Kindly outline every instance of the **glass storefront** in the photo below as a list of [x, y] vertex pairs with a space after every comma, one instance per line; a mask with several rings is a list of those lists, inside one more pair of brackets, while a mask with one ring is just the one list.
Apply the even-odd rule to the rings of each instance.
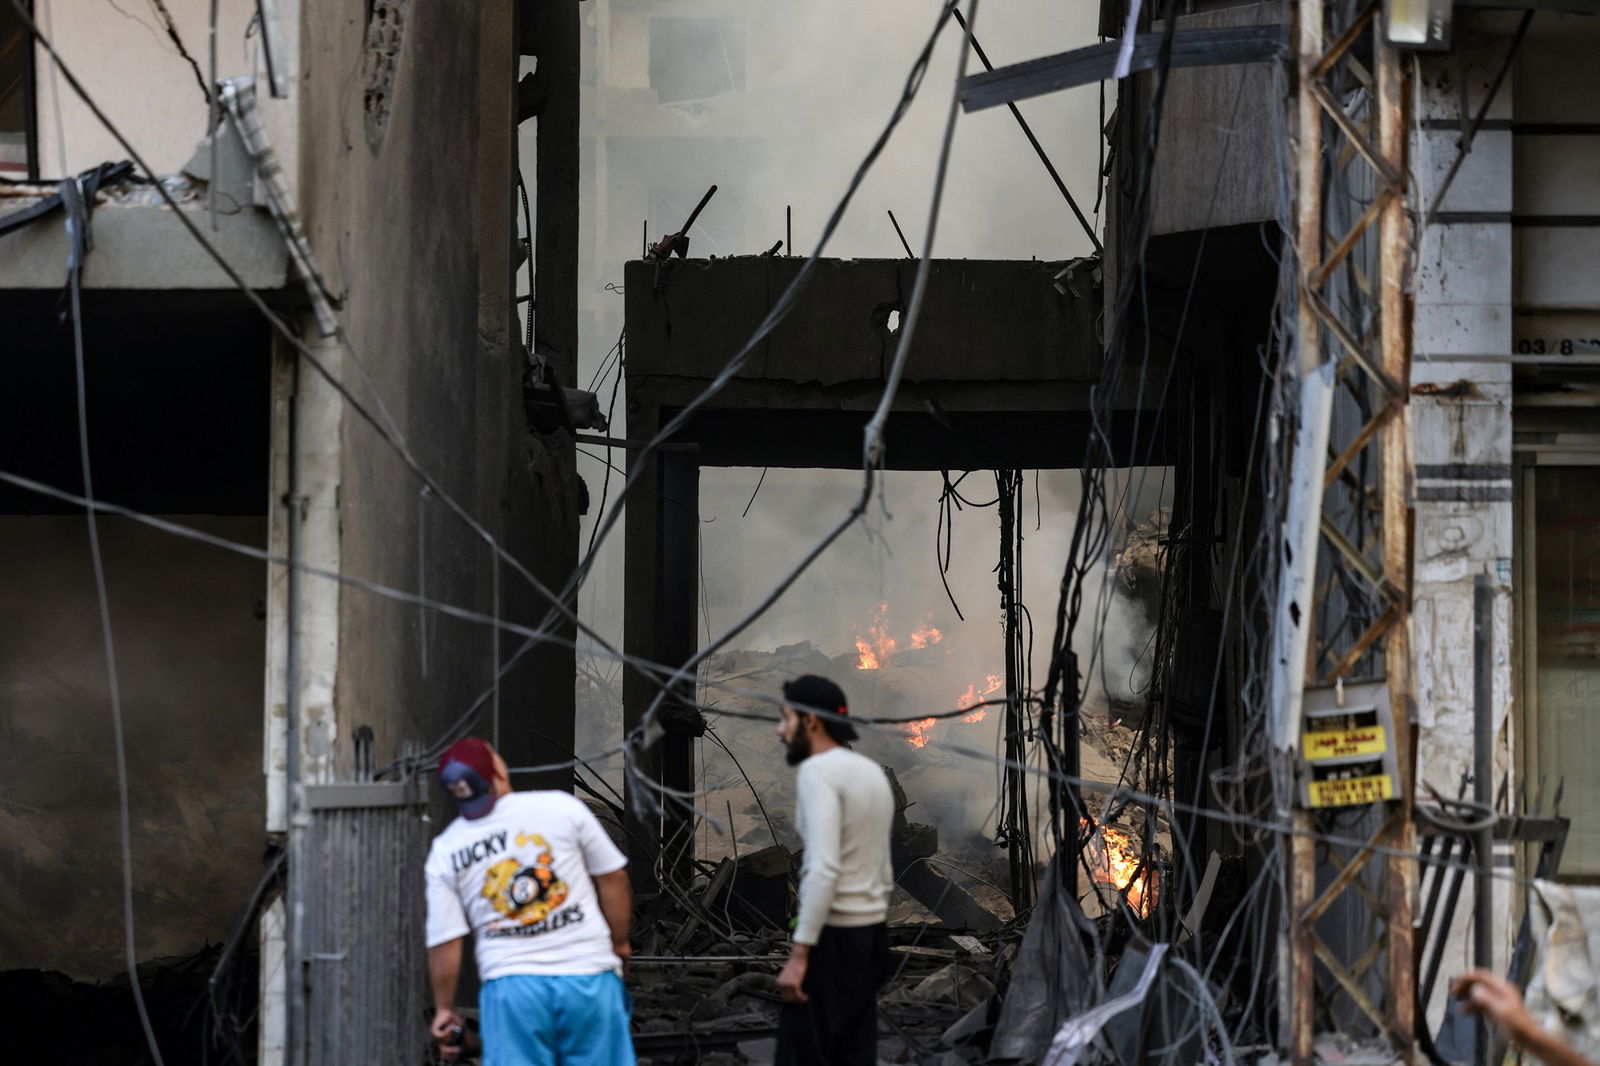
[[1522, 598], [1529, 615], [1523, 631], [1535, 641], [1528, 662], [1533, 668], [1533, 738], [1536, 745], [1538, 776], [1545, 781], [1547, 803], [1559, 783], [1564, 784], [1561, 811], [1573, 820], [1560, 870], [1565, 875], [1600, 876], [1600, 727], [1600, 466], [1536, 467], [1531, 472], [1531, 529], [1531, 565], [1525, 572], [1533, 578], [1532, 596]]

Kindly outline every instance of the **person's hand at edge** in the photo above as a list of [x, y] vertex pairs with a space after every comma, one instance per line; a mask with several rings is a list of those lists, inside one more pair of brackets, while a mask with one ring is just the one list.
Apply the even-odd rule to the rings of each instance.
[[798, 943], [793, 945], [789, 958], [778, 975], [777, 982], [780, 995], [785, 1002], [797, 1004], [808, 1002], [809, 998], [804, 991], [803, 986], [807, 971], [810, 946]]
[[1481, 969], [1474, 969], [1457, 977], [1451, 984], [1451, 995], [1462, 1001], [1465, 1013], [1483, 1016], [1495, 1024], [1506, 1038], [1521, 1043], [1526, 1041], [1530, 1035], [1538, 1032], [1538, 1027], [1527, 1010], [1520, 993], [1510, 981], [1496, 973]]
[[442, 1058], [451, 1062], [460, 1055], [464, 1041], [465, 1030], [463, 1018], [453, 1007], [439, 1007], [435, 1010], [430, 1032], [438, 1046]]

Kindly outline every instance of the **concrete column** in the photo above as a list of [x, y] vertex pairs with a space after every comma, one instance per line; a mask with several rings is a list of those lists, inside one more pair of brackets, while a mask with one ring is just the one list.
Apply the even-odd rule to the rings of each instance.
[[576, 383], [578, 332], [577, 267], [579, 259], [579, 131], [580, 7], [577, 3], [524, 3], [522, 31], [523, 53], [538, 55], [537, 75], [547, 100], [537, 120], [537, 159], [535, 169], [535, 233], [533, 237], [533, 263], [537, 309], [534, 322], [536, 347], [552, 366], [561, 385], [572, 388]]
[[[1413, 643], [1419, 738], [1417, 778], [1453, 798], [1474, 766], [1476, 716], [1474, 618], [1474, 581], [1480, 573], [1488, 576], [1494, 610], [1489, 652], [1494, 778], [1485, 789], [1491, 797], [1510, 764], [1508, 716], [1511, 688], [1510, 628], [1512, 531], [1511, 467], [1512, 193], [1512, 79], [1505, 79], [1475, 139], [1446, 194], [1438, 197], [1463, 137], [1504, 60], [1508, 41], [1501, 35], [1470, 32], [1464, 25], [1456, 36], [1458, 53], [1422, 59], [1420, 123], [1413, 157], [1421, 210], [1437, 209], [1420, 233], [1414, 292], [1414, 354], [1410, 384], [1415, 507]], [[1470, 965], [1473, 887], [1469, 878], [1450, 927], [1442, 976]], [[1495, 959], [1503, 960], [1509, 934], [1509, 898], [1495, 899]], [[1441, 1016], [1446, 981], [1441, 979], [1428, 1006], [1431, 1025]]]
[[[288, 566], [271, 563], [268, 574], [265, 758], [268, 834], [292, 844], [296, 788], [303, 783], [331, 780], [337, 727], [334, 697], [338, 663], [340, 583], [300, 571], [292, 581]], [[277, 558], [296, 557], [301, 565], [335, 573], [340, 571], [339, 491], [343, 433], [343, 401], [337, 391], [293, 348], [279, 341], [274, 347], [271, 493], [269, 503], [269, 549]], [[288, 1020], [293, 1011], [287, 980], [292, 961], [296, 902], [291, 880], [290, 898], [275, 905], [261, 923], [263, 1011], [259, 1031], [259, 1053], [263, 1066], [282, 1064], [292, 1041]], [[319, 339], [309, 317], [301, 333], [320, 363], [337, 376], [343, 355], [336, 341]]]
[[[269, 503], [269, 551], [286, 558], [290, 550], [290, 523], [295, 523], [301, 563], [335, 573], [341, 564], [338, 507], [343, 408], [339, 394], [286, 344], [278, 343], [274, 354], [271, 496]], [[299, 581], [298, 654], [301, 781], [325, 780], [331, 774], [335, 729], [333, 701], [338, 652], [340, 584], [329, 579], [302, 574]], [[265, 758], [268, 833], [284, 833], [289, 825], [288, 774], [290, 580], [287, 566], [272, 564], [268, 572]], [[342, 353], [334, 341], [308, 340], [319, 361], [337, 375]], [[315, 338], [315, 328], [307, 328], [305, 336]]]
[[286, 1062], [287, 1046], [287, 989], [285, 907], [283, 899], [278, 898], [262, 910], [258, 932], [260, 947], [260, 1014], [258, 1024], [258, 1066], [281, 1066]]
[[[686, 662], [698, 649], [698, 462], [692, 454], [666, 451], [638, 461], [648, 464], [626, 510], [625, 650], [630, 654], [669, 667]], [[694, 681], [679, 688], [680, 699], [668, 699], [661, 709], [639, 772], [676, 790], [694, 787], [694, 739], [704, 728], [692, 706]], [[692, 839], [679, 836], [689, 821], [681, 807], [669, 808], [665, 818], [640, 818], [630, 810], [627, 823], [629, 854], [635, 886], [647, 891], [654, 883], [658, 856], [679, 868], [692, 858]], [[631, 667], [623, 670], [624, 733], [637, 728], [660, 690], [656, 680]], [[628, 428], [629, 435], [648, 440], [657, 431], [660, 414], [655, 406], [630, 402]]]

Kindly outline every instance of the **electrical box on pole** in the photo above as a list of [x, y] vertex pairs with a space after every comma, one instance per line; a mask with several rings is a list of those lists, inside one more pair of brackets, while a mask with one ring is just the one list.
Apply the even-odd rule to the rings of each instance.
[[[1316, 1020], [1339, 999], [1355, 1007], [1405, 1063], [1414, 1060], [1415, 1002], [1412, 908], [1417, 876], [1411, 811], [1412, 709], [1410, 630], [1411, 463], [1407, 432], [1410, 361], [1407, 120], [1408, 90], [1402, 53], [1390, 35], [1382, 5], [1298, 0], [1292, 5], [1295, 59], [1289, 104], [1296, 268], [1293, 281], [1295, 351], [1283, 367], [1300, 404], [1284, 411], [1296, 423], [1276, 626], [1274, 692], [1280, 801], [1290, 808], [1281, 985], [1282, 1035], [1296, 1064], [1310, 1064]], [[1336, 950], [1319, 935], [1318, 923], [1338, 903], [1370, 912], [1380, 933], [1371, 943]], [[1363, 806], [1373, 811], [1364, 842], [1336, 843], [1331, 815]], [[1340, 686], [1367, 691], [1339, 704]]]

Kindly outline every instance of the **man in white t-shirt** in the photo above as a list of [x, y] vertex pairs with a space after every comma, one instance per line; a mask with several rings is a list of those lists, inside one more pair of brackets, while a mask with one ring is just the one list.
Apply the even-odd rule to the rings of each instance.
[[844, 694], [834, 682], [813, 674], [785, 683], [780, 731], [789, 764], [797, 766], [795, 819], [804, 847], [797, 916], [790, 956], [778, 978], [781, 1006], [776, 1066], [873, 1066], [877, 1061], [877, 993], [888, 974], [887, 909], [893, 882], [889, 841], [894, 811], [893, 794], [883, 767], [847, 747], [856, 737]]
[[454, 743], [440, 761], [440, 781], [456, 801], [460, 814], [434, 840], [426, 863], [428, 960], [435, 1010], [432, 1034], [448, 1059], [458, 1054], [463, 1026], [455, 1004], [463, 944], [469, 931], [474, 937], [481, 986], [479, 1005], [486, 1066], [631, 1066], [635, 1061], [629, 1029], [629, 1005], [622, 978], [628, 956], [632, 898], [625, 857], [609, 839], [587, 806], [570, 794], [556, 791], [512, 792], [505, 763], [489, 744], [474, 736]]

